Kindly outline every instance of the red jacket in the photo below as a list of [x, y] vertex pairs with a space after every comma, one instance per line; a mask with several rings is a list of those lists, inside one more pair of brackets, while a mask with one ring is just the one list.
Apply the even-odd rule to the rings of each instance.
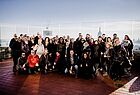
[[37, 55], [31, 55], [31, 53], [28, 57], [29, 68], [30, 67], [35, 67], [36, 63], [39, 63], [39, 56]]

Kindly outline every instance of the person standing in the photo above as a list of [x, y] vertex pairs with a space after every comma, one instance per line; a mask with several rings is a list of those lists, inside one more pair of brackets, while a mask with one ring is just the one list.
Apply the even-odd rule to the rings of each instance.
[[133, 58], [132, 54], [133, 56], [132, 52], [133, 46], [133, 43], [131, 39], [130, 39], [128, 35], [125, 35], [123, 42], [122, 40], [122, 45], [123, 45], [126, 51], [129, 58], [130, 59], [132, 60]]
[[115, 45], [112, 52], [112, 61], [113, 59], [111, 70], [111, 78], [115, 80], [121, 80], [121, 76], [124, 74], [124, 70], [123, 66], [125, 61], [126, 53], [125, 49], [121, 46], [120, 41], [119, 39], [115, 39], [115, 43], [114, 41]]
[[26, 54], [26, 56], [27, 58], [30, 53], [30, 49], [29, 42], [26, 35], [24, 35], [23, 41], [21, 43], [21, 52]]
[[81, 77], [86, 78], [84, 79], [88, 79], [92, 78], [92, 74], [94, 74], [92, 72], [93, 68], [92, 67], [91, 60], [88, 53], [86, 52], [84, 52], [82, 56], [82, 58], [79, 64], [79, 68]]
[[42, 39], [38, 39], [38, 44], [36, 44], [34, 50], [36, 50], [36, 53], [39, 57], [39, 59], [44, 52], [44, 46], [42, 42]]
[[14, 38], [11, 39], [9, 46], [11, 49], [12, 56], [14, 65], [13, 66], [13, 71], [15, 75], [17, 70], [16, 68], [18, 61], [19, 56], [20, 57], [21, 48], [20, 39], [18, 39], [16, 34], [14, 34]]

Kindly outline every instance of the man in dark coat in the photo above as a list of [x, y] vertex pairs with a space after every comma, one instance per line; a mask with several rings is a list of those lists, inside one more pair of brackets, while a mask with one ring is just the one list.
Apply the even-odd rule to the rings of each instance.
[[17, 71], [16, 67], [18, 60], [19, 56], [20, 58], [21, 52], [21, 46], [20, 39], [18, 39], [16, 34], [14, 34], [14, 38], [11, 39], [9, 46], [11, 48], [13, 60], [14, 65], [13, 66], [13, 72], [15, 73]]

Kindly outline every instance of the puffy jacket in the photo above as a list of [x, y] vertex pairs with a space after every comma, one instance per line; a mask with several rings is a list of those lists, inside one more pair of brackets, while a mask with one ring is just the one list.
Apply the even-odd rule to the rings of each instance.
[[39, 63], [39, 56], [37, 55], [29, 55], [28, 58], [29, 67], [35, 67], [36, 63]]

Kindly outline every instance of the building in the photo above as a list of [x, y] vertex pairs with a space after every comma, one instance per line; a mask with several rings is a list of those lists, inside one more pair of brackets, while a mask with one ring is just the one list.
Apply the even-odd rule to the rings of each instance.
[[101, 27], [99, 27], [99, 29], [97, 37], [102, 36]]

